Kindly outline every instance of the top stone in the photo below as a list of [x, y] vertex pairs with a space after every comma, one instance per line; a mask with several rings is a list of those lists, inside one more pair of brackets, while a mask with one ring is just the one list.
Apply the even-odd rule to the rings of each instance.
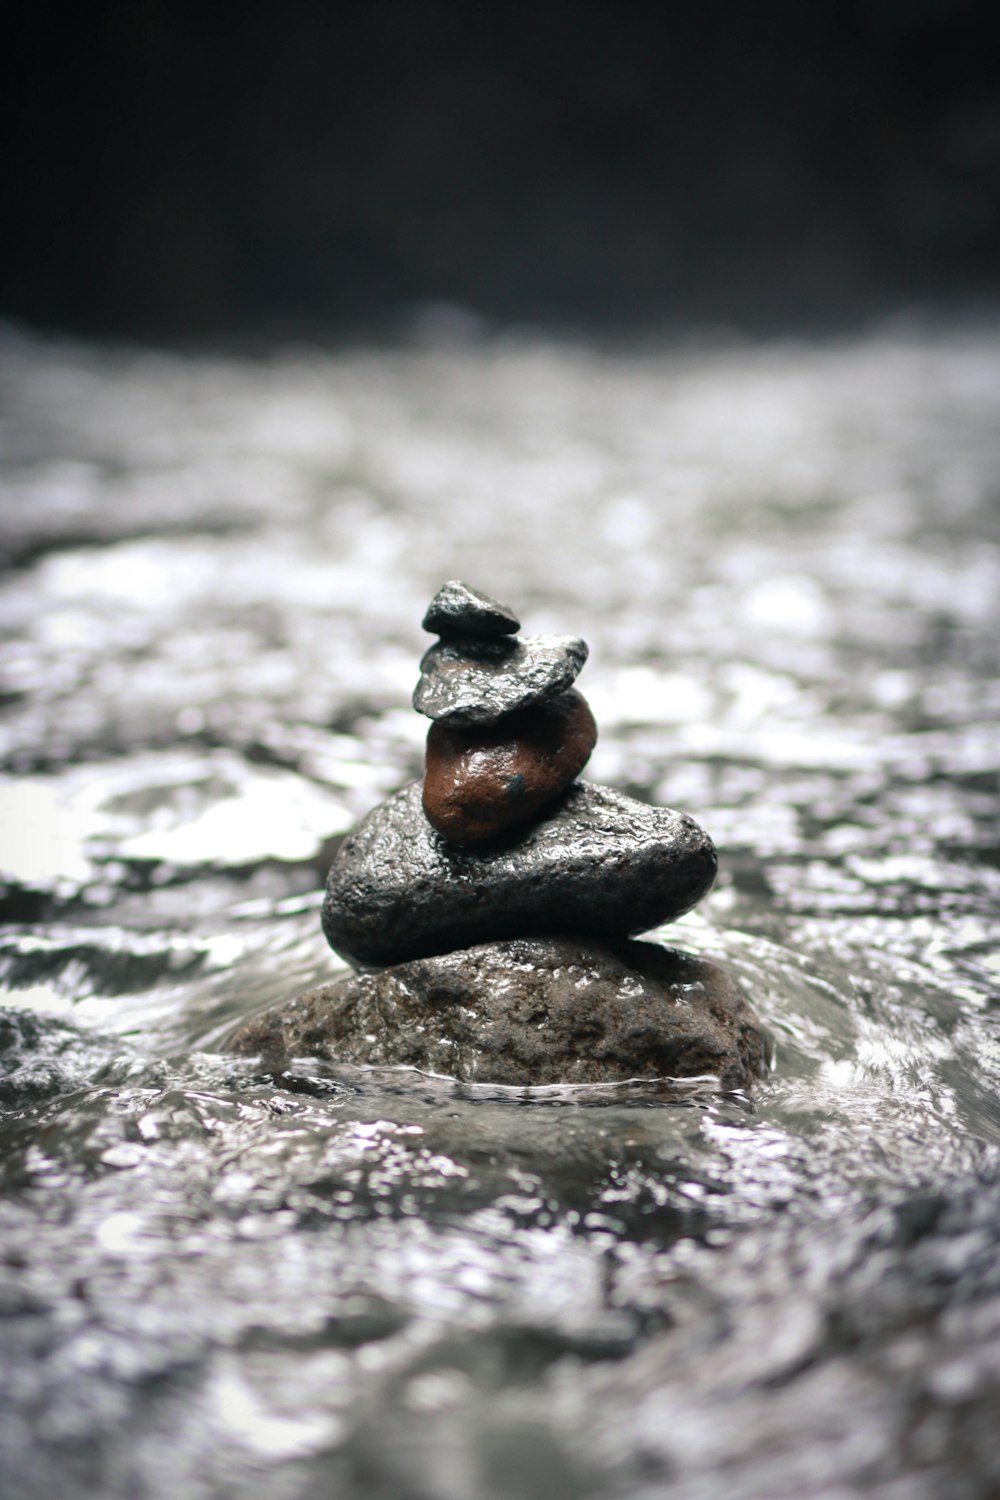
[[422, 622], [422, 629], [448, 639], [486, 638], [491, 639], [516, 633], [520, 628], [520, 622], [509, 607], [457, 580], [450, 580], [444, 584], [432, 600]]

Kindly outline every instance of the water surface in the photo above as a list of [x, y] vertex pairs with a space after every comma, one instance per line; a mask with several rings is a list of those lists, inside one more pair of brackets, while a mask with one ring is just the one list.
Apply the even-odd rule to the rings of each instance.
[[[7, 1494], [18, 1497], [497, 1497], [986, 1498], [1000, 1489], [1000, 1030], [997, 1009], [1000, 338], [994, 326], [911, 326], [836, 341], [609, 351], [512, 336], [456, 348], [286, 350], [258, 359], [74, 346], [7, 330], [0, 341], [3, 447], [0, 846], [4, 1007], [0, 1014], [0, 1441]], [[775, 1072], [750, 1100], [700, 1085], [516, 1092], [308, 1062], [277, 1079], [224, 1052], [237, 1022], [339, 971], [319, 932], [320, 881], [336, 841], [357, 817], [420, 770], [425, 723], [408, 709], [427, 599], [451, 575], [510, 601], [528, 629], [583, 634], [592, 652], [581, 680], [602, 734], [587, 775], [697, 816], [721, 847], [720, 883], [698, 911], [659, 934], [735, 972], [775, 1042]]]

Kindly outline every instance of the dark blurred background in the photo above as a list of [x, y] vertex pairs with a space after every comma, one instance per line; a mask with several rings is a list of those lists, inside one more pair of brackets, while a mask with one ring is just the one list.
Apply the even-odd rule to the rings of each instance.
[[716, 0], [482, 4], [425, 0], [355, 0], [354, 4], [253, 0], [237, 6], [198, 0], [125, 0], [66, 9], [20, 4], [7, 24], [1, 313], [36, 324], [129, 336], [193, 337], [243, 331], [329, 335], [391, 327], [431, 304], [459, 307], [491, 320], [638, 329], [717, 321], [750, 328], [831, 323], [917, 300], [993, 297], [1000, 281], [1000, 99], [987, 0]]

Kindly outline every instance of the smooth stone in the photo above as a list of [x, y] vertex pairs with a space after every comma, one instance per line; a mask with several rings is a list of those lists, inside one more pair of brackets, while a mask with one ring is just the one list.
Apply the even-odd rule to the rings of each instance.
[[578, 691], [572, 689], [560, 697], [505, 716], [492, 725], [475, 728], [454, 727], [446, 721], [433, 722], [428, 733], [422, 803], [426, 817], [445, 838], [458, 845], [482, 842], [524, 823], [567, 788], [584, 767], [597, 740], [597, 727], [587, 702]]
[[716, 850], [706, 832], [686, 814], [641, 803], [611, 788], [579, 782], [573, 784], [547, 816], [501, 842], [470, 850], [450, 845], [431, 825], [421, 810], [422, 783], [414, 781], [371, 811], [346, 837], [330, 868], [322, 914], [323, 929], [331, 948], [361, 966], [380, 966], [510, 937], [569, 933], [621, 937], [645, 931], [690, 910], [712, 886], [717, 866]]
[[413, 708], [434, 720], [444, 720], [457, 725], [480, 725], [492, 723], [504, 715], [559, 696], [571, 687], [588, 657], [588, 646], [577, 637], [538, 635], [493, 642], [485, 649], [470, 649], [471, 644], [442, 641], [429, 648], [420, 662], [421, 675], [413, 694]]
[[759, 1024], [739, 987], [723, 968], [702, 959], [651, 943], [600, 944], [585, 940], [542, 938], [493, 943], [402, 964], [375, 974], [347, 974], [242, 1027], [231, 1043], [236, 1052], [262, 1056], [266, 1066], [280, 1072], [297, 1055], [363, 1065], [402, 1065], [463, 1080], [518, 1086], [620, 1082], [630, 1079], [716, 1077], [722, 1090], [745, 1089], [765, 1073], [769, 1051]]
[[489, 637], [503, 636], [520, 631], [520, 622], [508, 606], [472, 588], [459, 580], [450, 580], [444, 584], [432, 600], [422, 621], [422, 628], [431, 633], [446, 637]]

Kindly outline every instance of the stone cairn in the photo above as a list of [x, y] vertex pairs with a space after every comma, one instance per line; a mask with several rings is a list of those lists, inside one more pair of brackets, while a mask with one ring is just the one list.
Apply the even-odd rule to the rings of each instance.
[[465, 1080], [520, 1085], [601, 1082], [710, 1075], [724, 1088], [746, 1088], [766, 1067], [766, 1043], [745, 998], [724, 970], [695, 956], [629, 938], [689, 911], [712, 886], [718, 862], [709, 836], [688, 815], [638, 802], [614, 789], [577, 780], [597, 740], [596, 724], [586, 701], [573, 685], [589, 653], [584, 641], [570, 636], [523, 636], [510, 608], [458, 581], [450, 581], [432, 599], [422, 626], [440, 638], [423, 656], [413, 707], [430, 718], [423, 783], [411, 783], [378, 806], [344, 839], [329, 873], [321, 921], [327, 941], [355, 970], [240, 1028], [232, 1045], [280, 1070], [299, 1054], [350, 1063], [404, 1065]]

